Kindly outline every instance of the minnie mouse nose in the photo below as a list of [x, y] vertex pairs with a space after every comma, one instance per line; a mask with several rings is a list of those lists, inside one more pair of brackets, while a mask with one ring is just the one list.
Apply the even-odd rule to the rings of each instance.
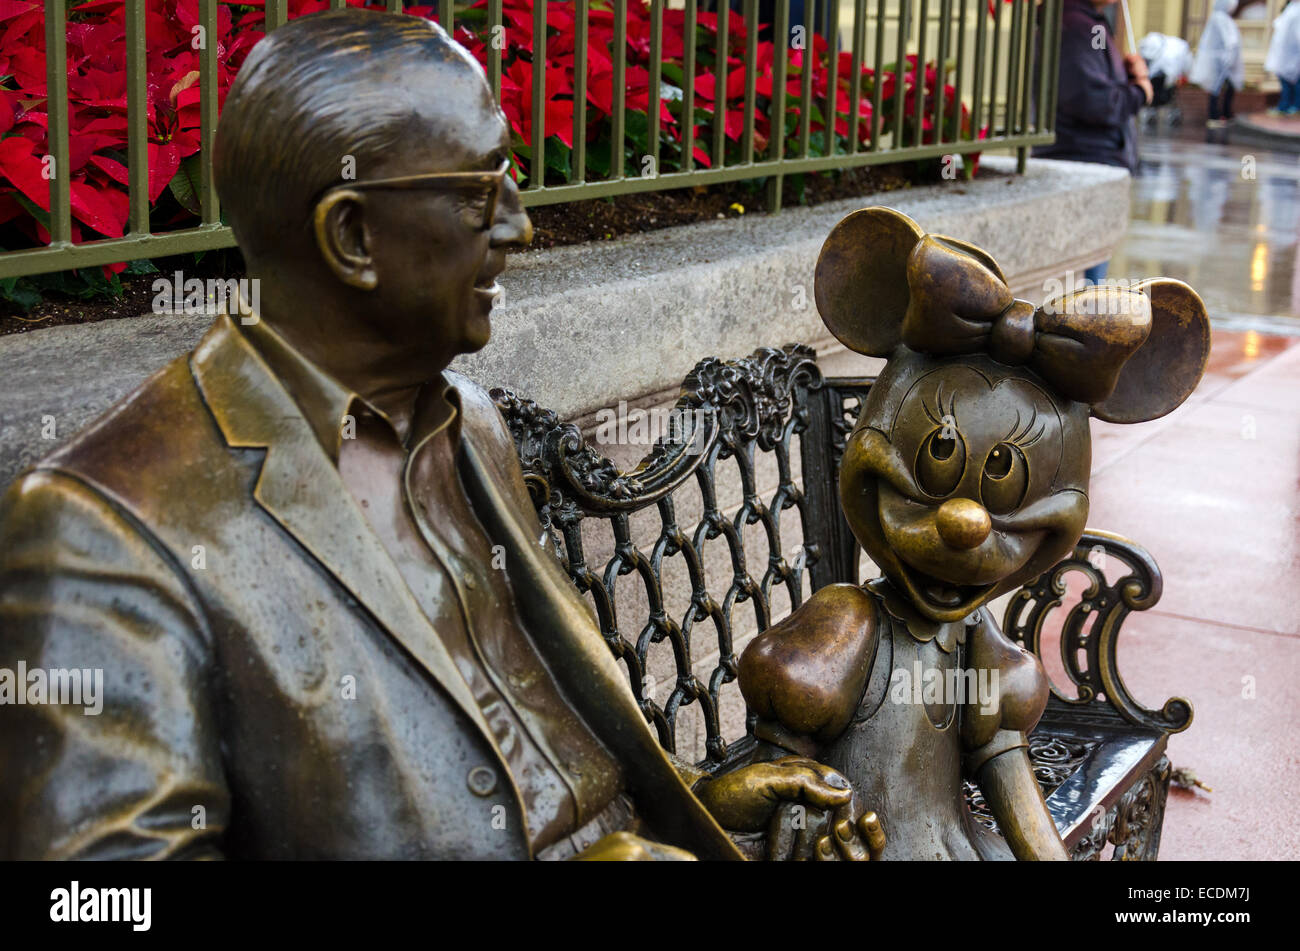
[[965, 498], [955, 498], [945, 501], [939, 508], [936, 518], [938, 532], [945, 544], [954, 549], [965, 550], [973, 549], [983, 542], [991, 530], [991, 521], [988, 513], [983, 506], [972, 500]]

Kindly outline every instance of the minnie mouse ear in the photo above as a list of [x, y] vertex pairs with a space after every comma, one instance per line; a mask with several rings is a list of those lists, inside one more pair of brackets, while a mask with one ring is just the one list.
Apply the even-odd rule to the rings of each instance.
[[852, 213], [837, 224], [824, 243], [815, 271], [815, 297], [820, 315], [830, 331], [851, 350], [870, 356], [886, 356], [898, 346], [909, 299], [907, 268], [908, 256], [925, 233], [912, 219], [890, 208], [874, 207]]
[[1210, 349], [1210, 327], [1204, 304], [1193, 289], [1180, 281], [1160, 278], [1144, 282], [1135, 288], [1146, 293], [1151, 305], [1151, 329], [1146, 341], [1125, 363], [1111, 394], [1093, 407], [1092, 414], [1098, 418], [1113, 423], [1134, 423], [1160, 418], [1180, 406], [1196, 387], [1204, 372]]

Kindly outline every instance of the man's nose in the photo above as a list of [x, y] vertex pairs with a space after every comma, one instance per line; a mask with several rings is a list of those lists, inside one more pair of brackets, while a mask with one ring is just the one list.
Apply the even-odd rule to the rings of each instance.
[[522, 205], [518, 187], [512, 179], [507, 178], [503, 185], [503, 192], [495, 210], [491, 233], [491, 247], [525, 247], [531, 243], [533, 232], [531, 220]]
[[936, 516], [937, 529], [944, 543], [951, 548], [961, 550], [969, 550], [979, 546], [987, 537], [991, 529], [990, 516], [983, 506], [972, 500], [964, 498], [955, 498], [945, 501], [940, 507]]

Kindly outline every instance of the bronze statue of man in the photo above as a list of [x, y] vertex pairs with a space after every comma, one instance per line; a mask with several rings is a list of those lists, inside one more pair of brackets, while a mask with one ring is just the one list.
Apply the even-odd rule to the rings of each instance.
[[481, 389], [445, 369], [455, 356], [483, 348], [507, 250], [527, 244], [532, 229], [509, 171], [509, 132], [478, 64], [437, 26], [420, 18], [346, 9], [292, 20], [250, 53], [224, 105], [214, 155], [217, 189], [261, 298], [260, 313], [221, 315], [194, 351], [173, 362], [74, 440], [19, 479], [0, 503], [0, 668], [103, 670], [102, 712], [58, 704], [0, 705], [0, 856], [127, 858], [742, 858], [726, 830], [760, 832], [797, 807], [815, 817], [804, 833], [771, 837], [803, 856], [862, 858], [884, 845], [874, 816], [857, 816], [844, 777], [804, 757], [754, 765], [713, 780], [674, 761], [658, 745], [582, 599], [544, 547], [506, 426]]

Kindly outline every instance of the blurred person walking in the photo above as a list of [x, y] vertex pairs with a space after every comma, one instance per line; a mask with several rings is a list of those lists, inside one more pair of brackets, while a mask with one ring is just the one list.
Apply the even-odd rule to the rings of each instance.
[[1209, 118], [1206, 125], [1209, 130], [1223, 128], [1233, 116], [1232, 105], [1234, 93], [1244, 85], [1244, 68], [1240, 33], [1232, 15], [1236, 7], [1236, 0], [1215, 0], [1214, 11], [1207, 22], [1199, 42], [1190, 80], [1209, 94]]
[[1158, 109], [1172, 101], [1177, 86], [1188, 74], [1192, 67], [1193, 55], [1189, 44], [1183, 38], [1152, 31], [1145, 36], [1138, 45], [1139, 52], [1147, 64], [1154, 97], [1152, 105]]
[[1300, 3], [1289, 1], [1281, 14], [1274, 20], [1270, 41], [1264, 65], [1265, 70], [1276, 75], [1281, 85], [1281, 94], [1276, 107], [1268, 111], [1272, 114], [1293, 115], [1300, 111]]

